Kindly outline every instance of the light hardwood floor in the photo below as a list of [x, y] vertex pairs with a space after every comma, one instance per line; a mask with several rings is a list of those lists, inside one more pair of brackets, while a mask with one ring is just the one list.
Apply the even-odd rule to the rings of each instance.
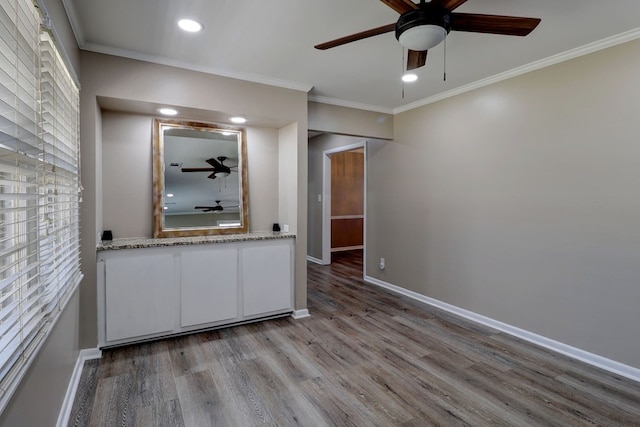
[[309, 265], [308, 306], [312, 317], [298, 320], [284, 318], [104, 351], [102, 360], [89, 361], [85, 365], [70, 420], [70, 426], [363, 426], [427, 426], [432, 425], [575, 426], [640, 426], [640, 384], [597, 369], [507, 335], [362, 282], [362, 252], [340, 254], [332, 266]]

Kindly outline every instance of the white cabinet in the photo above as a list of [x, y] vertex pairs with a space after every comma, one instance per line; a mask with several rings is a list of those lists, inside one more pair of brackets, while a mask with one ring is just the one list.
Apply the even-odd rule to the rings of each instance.
[[141, 254], [134, 257], [114, 257], [106, 261], [104, 267], [107, 286], [105, 290], [106, 341], [113, 341], [162, 333], [172, 330], [174, 326], [175, 312], [174, 306], [175, 294], [174, 288], [175, 278], [174, 257], [169, 254]]
[[290, 247], [282, 245], [266, 245], [242, 249], [243, 300], [243, 315], [248, 316], [262, 315], [292, 307], [291, 277], [292, 273], [291, 252]]
[[184, 327], [237, 318], [238, 314], [238, 254], [236, 249], [211, 249], [197, 250], [197, 248], [190, 248], [181, 252], [181, 261], [180, 265], [181, 273], [181, 306], [180, 310], [181, 318], [181, 326]]
[[293, 238], [165, 246], [137, 248], [113, 246], [98, 252], [98, 323], [99, 347], [107, 347], [193, 331], [224, 326], [279, 315], [286, 315], [293, 311]]

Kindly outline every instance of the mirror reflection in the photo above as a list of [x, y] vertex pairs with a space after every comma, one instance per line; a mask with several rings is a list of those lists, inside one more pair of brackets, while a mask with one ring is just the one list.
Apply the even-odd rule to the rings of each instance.
[[245, 145], [245, 131], [240, 128], [224, 127], [200, 123], [156, 119], [154, 126], [154, 237], [167, 237], [190, 236], [244, 232], [248, 230]]

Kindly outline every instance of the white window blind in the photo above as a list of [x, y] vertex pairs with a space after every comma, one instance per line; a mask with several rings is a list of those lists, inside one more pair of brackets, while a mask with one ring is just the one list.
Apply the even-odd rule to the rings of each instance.
[[50, 34], [40, 26], [41, 16], [30, 0], [0, 0], [0, 394], [0, 410], [4, 407], [50, 330], [67, 300], [81, 279], [79, 248], [79, 140], [78, 136], [79, 92], [60, 55]]

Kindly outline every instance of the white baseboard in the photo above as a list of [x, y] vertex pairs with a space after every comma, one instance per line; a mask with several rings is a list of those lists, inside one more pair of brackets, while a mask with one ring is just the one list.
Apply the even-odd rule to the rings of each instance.
[[394, 292], [444, 310], [475, 322], [498, 330], [540, 346], [608, 371], [636, 381], [640, 381], [640, 369], [579, 349], [534, 333], [496, 320], [409, 290], [366, 275], [364, 281], [384, 288]]
[[310, 313], [309, 313], [308, 309], [302, 309], [298, 310], [295, 310], [290, 316], [297, 320], [300, 319], [308, 317], [310, 317]]
[[84, 349], [80, 351], [69, 383], [57, 422], [57, 427], [66, 427], [68, 424], [75, 397], [80, 380], [85, 361], [94, 359], [98, 359], [102, 357], [102, 351], [96, 348], [94, 349]]
[[323, 261], [320, 259], [313, 257], [309, 255], [307, 255], [307, 260], [316, 264], [318, 264], [323, 265]]

